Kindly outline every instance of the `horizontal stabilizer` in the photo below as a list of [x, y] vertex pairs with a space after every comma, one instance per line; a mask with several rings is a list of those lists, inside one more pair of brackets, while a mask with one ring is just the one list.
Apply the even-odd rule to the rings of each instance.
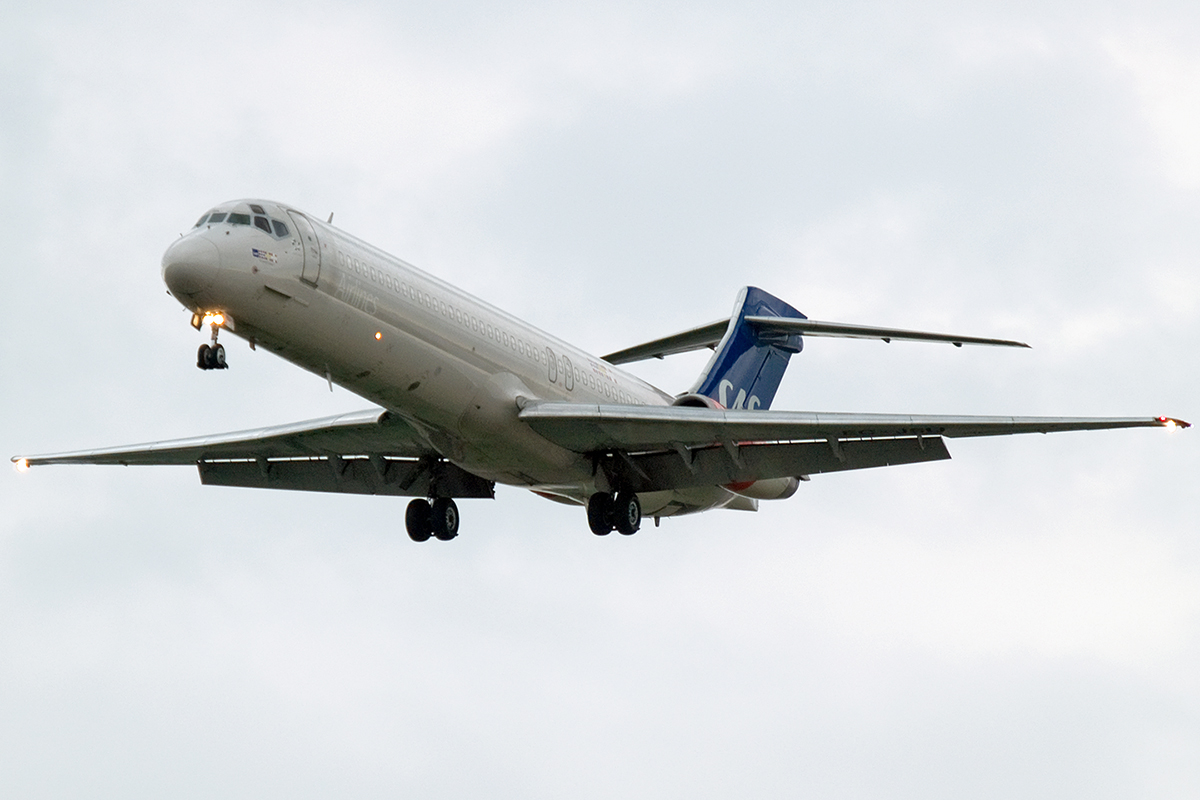
[[[877, 339], [887, 342], [902, 341], [944, 342], [960, 346], [964, 344], [1029, 348], [1028, 344], [1013, 340], [959, 335], [781, 317], [746, 316], [745, 321], [761, 333], [796, 334], [818, 337]], [[725, 319], [611, 353], [602, 359], [616, 365], [672, 355], [717, 346], [725, 334], [729, 321]]]
[[1029, 348], [1027, 343], [1011, 340], [957, 335], [840, 323], [770, 317], [747, 317], [746, 321], [761, 332], [786, 334], [799, 333], [807, 336], [868, 339], [878, 339], [886, 342], [897, 341], [918, 341], [951, 343], [958, 347], [966, 344]]
[[663, 359], [665, 356], [707, 348], [715, 348], [724, 335], [728, 327], [729, 318], [709, 323], [686, 331], [612, 353], [601, 358], [605, 361], [615, 365], [635, 362], [652, 358]]

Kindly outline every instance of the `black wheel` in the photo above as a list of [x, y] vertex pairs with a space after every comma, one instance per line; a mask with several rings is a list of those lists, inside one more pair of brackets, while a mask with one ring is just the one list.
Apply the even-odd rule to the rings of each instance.
[[457, 507], [452, 498], [439, 498], [433, 502], [431, 509], [431, 529], [435, 537], [442, 541], [449, 541], [457, 536], [459, 527], [459, 515]]
[[203, 370], [209, 369], [210, 349], [209, 344], [204, 344], [199, 347], [197, 354], [197, 367]]
[[613, 508], [612, 497], [609, 493], [598, 492], [591, 496], [587, 504], [587, 516], [589, 528], [597, 537], [606, 535], [613, 530], [612, 512]]
[[228, 366], [226, 360], [225, 348], [221, 344], [217, 344], [210, 349], [210, 357], [212, 360], [213, 368], [218, 369], [226, 369]]
[[624, 535], [631, 535], [640, 529], [641, 515], [640, 502], [635, 494], [631, 492], [622, 492], [616, 496], [613, 506], [613, 523], [617, 531]]
[[405, 519], [406, 530], [410, 538], [416, 542], [423, 542], [428, 540], [432, 533], [431, 523], [432, 519], [431, 507], [428, 501], [423, 499], [414, 499], [407, 507]]

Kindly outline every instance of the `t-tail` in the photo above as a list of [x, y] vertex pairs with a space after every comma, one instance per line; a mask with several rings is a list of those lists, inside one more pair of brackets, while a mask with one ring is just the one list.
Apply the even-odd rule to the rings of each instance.
[[792, 355], [802, 350], [803, 340], [799, 333], [766, 331], [748, 322], [747, 318], [775, 317], [803, 320], [808, 318], [784, 301], [756, 287], [746, 287], [740, 292], [725, 333], [708, 364], [691, 392], [711, 398], [727, 409], [769, 409]]

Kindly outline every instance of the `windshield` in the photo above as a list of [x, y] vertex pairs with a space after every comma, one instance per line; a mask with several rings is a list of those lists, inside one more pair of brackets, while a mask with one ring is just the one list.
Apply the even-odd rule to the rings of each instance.
[[232, 212], [222, 211], [212, 211], [202, 215], [193, 228], [199, 228], [206, 224], [210, 226], [218, 224], [227, 224], [239, 226], [252, 226], [263, 233], [277, 239], [282, 239], [290, 236], [290, 229], [287, 224], [277, 219], [268, 216], [268, 212], [259, 204], [248, 204], [253, 215], [236, 211]]

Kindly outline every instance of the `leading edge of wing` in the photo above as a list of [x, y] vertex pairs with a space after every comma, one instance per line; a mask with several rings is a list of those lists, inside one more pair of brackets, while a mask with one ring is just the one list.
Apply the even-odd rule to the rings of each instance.
[[202, 460], [227, 459], [309, 457], [329, 454], [362, 453], [408, 457], [415, 457], [426, 454], [413, 430], [406, 422], [380, 409], [368, 409], [363, 411], [251, 430], [108, 448], [12, 458], [19, 468], [56, 464], [158, 465], [193, 465]]
[[833, 439], [841, 440], [928, 436], [963, 437], [1142, 427], [1189, 427], [1189, 423], [1165, 417], [1084, 418], [916, 415], [723, 410], [705, 408], [539, 403], [527, 406], [519, 415], [533, 430], [554, 443], [577, 452], [616, 450], [631, 452], [729, 442], [786, 442]]

